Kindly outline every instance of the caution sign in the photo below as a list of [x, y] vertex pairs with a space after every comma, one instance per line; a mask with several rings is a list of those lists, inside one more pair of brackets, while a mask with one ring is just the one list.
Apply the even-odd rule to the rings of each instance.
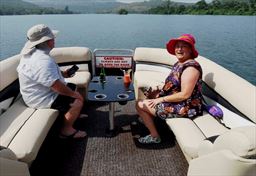
[[108, 68], [131, 68], [132, 66], [132, 57], [126, 56], [97, 56], [96, 59], [96, 67], [101, 68], [101, 67]]

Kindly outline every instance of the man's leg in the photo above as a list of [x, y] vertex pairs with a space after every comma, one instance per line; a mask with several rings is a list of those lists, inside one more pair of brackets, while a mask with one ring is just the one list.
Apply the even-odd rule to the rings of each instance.
[[[79, 117], [80, 113], [81, 110], [83, 106], [83, 102], [81, 100], [77, 99], [71, 104], [69, 105], [71, 106], [70, 108], [64, 116], [64, 125], [61, 131], [61, 134], [65, 136], [69, 136], [75, 133], [77, 130], [73, 128], [73, 125], [76, 119]], [[84, 131], [79, 131], [72, 137], [77, 138], [84, 137], [86, 136], [86, 132]]]

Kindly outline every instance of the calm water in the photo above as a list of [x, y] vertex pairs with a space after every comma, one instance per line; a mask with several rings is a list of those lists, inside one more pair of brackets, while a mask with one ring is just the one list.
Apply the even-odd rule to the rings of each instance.
[[0, 39], [1, 43], [0, 48], [0, 58], [3, 59], [19, 53], [26, 40], [26, 31], [32, 26], [39, 23], [45, 23], [53, 29], [57, 29], [61, 32], [58, 35], [56, 43], [57, 47], [68, 46], [84, 46], [89, 47], [92, 51], [96, 48], [123, 48], [134, 49], [137, 47], [155, 47], [164, 48], [170, 38], [179, 36], [183, 33], [193, 33], [197, 40], [197, 45], [200, 55], [204, 56], [214, 61], [244, 78], [256, 86], [256, 16], [194, 16], [186, 15], [182, 16], [176, 15], [171, 16], [163, 15], [112, 15], [90, 14], [80, 14], [78, 15], [40, 15], [18, 16], [0, 16]]

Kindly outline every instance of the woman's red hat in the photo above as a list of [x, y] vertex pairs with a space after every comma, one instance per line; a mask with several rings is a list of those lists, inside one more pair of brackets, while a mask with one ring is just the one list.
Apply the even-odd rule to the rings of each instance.
[[167, 50], [170, 54], [175, 55], [175, 46], [177, 41], [183, 41], [189, 43], [192, 49], [193, 56], [195, 59], [198, 55], [198, 51], [195, 48], [195, 38], [190, 34], [184, 34], [180, 36], [181, 37], [175, 38], [170, 40], [166, 45]]

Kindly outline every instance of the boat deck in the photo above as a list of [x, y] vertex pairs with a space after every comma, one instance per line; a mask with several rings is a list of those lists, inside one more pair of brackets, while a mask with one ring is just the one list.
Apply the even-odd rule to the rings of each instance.
[[163, 141], [161, 145], [153, 145], [149, 146], [139, 145], [135, 138], [148, 133], [146, 128], [138, 120], [135, 108], [135, 101], [131, 101], [124, 105], [115, 104], [115, 124], [119, 127], [119, 133], [114, 137], [105, 137], [105, 131], [109, 124], [108, 119], [108, 114], [109, 106], [105, 103], [85, 103], [84, 112], [88, 114], [87, 119], [78, 119], [75, 124], [77, 128], [86, 130], [89, 136], [84, 139], [62, 139], [58, 138], [58, 132], [61, 124], [60, 117], [56, 122], [52, 128], [40, 150], [36, 159], [31, 166], [30, 171], [32, 176], [46, 175], [65, 176], [120, 176], [118, 175], [129, 176], [149, 175], [156, 176], [184, 176], [187, 174], [188, 164], [177, 143], [173, 134], [161, 120], [155, 121], [159, 130]]

